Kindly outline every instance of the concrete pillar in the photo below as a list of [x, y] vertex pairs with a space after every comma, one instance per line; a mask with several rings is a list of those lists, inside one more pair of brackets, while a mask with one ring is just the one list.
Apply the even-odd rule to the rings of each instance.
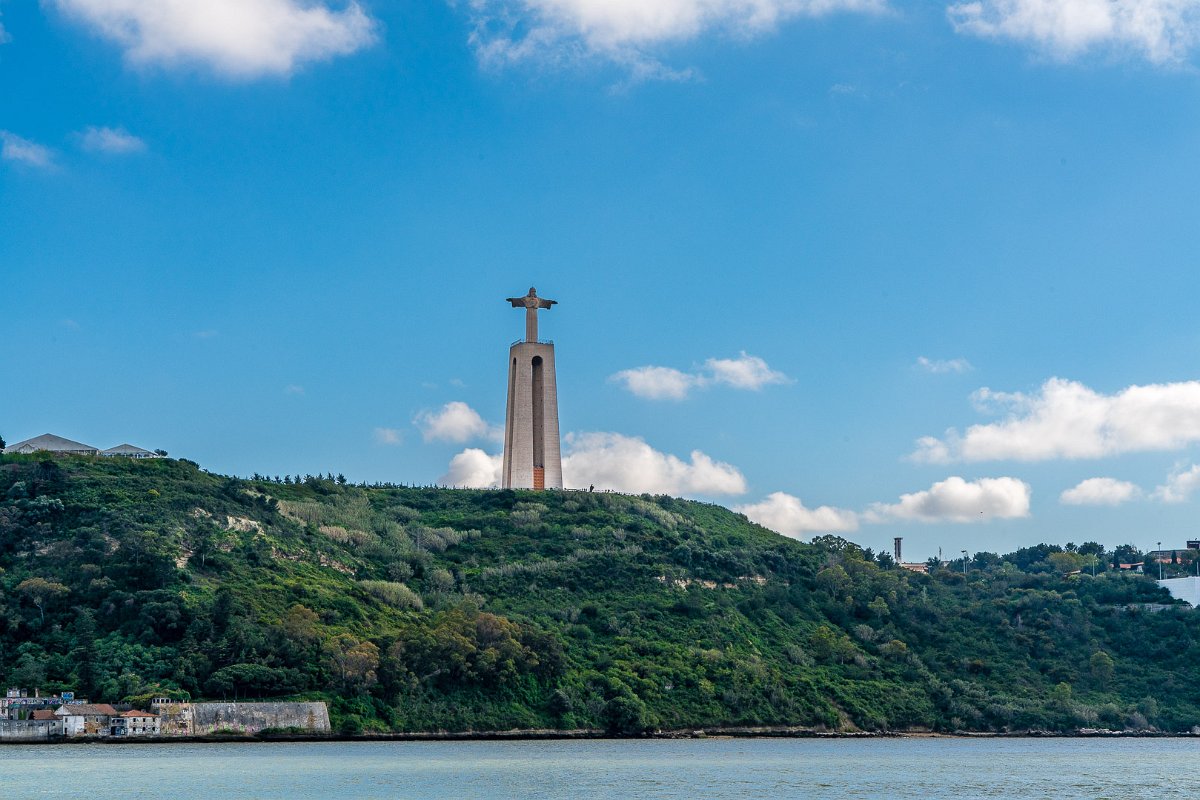
[[562, 488], [561, 456], [557, 401], [554, 344], [525, 341], [512, 345], [509, 354], [509, 373], [502, 483], [503, 488]]

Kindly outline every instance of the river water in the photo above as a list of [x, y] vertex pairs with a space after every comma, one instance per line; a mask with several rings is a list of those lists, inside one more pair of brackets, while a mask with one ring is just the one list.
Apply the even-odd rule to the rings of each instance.
[[852, 798], [1131, 798], [1186, 798], [1200, 794], [1200, 739], [888, 739], [842, 740], [780, 739], [712, 739], [702, 740], [503, 742], [415, 742], [0, 746], [0, 798], [30, 798], [170, 798], [174, 800], [357, 800], [361, 798]]

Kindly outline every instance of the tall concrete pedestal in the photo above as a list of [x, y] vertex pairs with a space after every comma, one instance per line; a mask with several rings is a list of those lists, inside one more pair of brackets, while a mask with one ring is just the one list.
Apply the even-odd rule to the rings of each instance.
[[551, 307], [556, 302], [537, 297], [536, 290], [531, 288], [527, 297], [507, 299], [513, 306], [526, 309], [526, 340], [513, 343], [509, 353], [509, 371], [502, 482], [503, 488], [559, 489], [563, 488], [556, 382], [554, 344], [537, 340], [537, 311]]
[[503, 487], [508, 488], [563, 488], [554, 353], [554, 345], [547, 343], [520, 342], [511, 346], [509, 361], [509, 381], [503, 464]]

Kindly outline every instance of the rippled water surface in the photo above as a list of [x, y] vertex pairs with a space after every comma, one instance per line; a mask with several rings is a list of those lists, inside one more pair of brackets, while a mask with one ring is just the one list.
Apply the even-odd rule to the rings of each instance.
[[0, 747], [3, 798], [200, 798], [274, 800], [385, 798], [923, 798], [1182, 798], [1200, 795], [1200, 739], [1004, 739], [712, 740], [423, 743], [333, 743], [12, 746]]

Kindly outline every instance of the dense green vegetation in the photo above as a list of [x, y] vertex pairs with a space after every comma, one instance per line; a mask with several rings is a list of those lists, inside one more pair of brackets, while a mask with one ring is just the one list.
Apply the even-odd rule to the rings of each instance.
[[1102, 728], [1184, 730], [1200, 723], [1199, 615], [1184, 607], [1155, 608], [1171, 601], [1150, 579], [1109, 569], [1130, 553], [1106, 553], [1096, 545], [1032, 548], [1002, 557], [987, 553], [918, 575], [833, 536], [806, 545], [774, 534], [721, 507], [664, 497], [566, 492], [481, 491], [349, 486], [341, 478], [235, 479], [208, 474], [187, 461], [0, 456], [0, 675], [11, 685], [71, 688], [102, 702], [166, 692], [194, 698], [308, 698], [329, 700], [336, 725], [346, 731], [595, 728], [618, 732], [738, 725], [787, 725], [831, 729], [997, 730]]

